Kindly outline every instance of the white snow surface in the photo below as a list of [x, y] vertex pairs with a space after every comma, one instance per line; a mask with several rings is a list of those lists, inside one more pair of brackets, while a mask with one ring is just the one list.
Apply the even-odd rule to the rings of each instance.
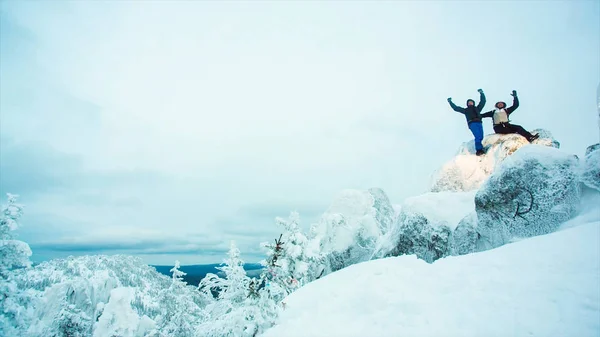
[[400, 209], [404, 212], [419, 213], [425, 216], [432, 223], [440, 223], [445, 221], [449, 228], [453, 231], [458, 225], [461, 220], [469, 214], [475, 211], [475, 207], [474, 198], [477, 191], [459, 192], [454, 192], [445, 191], [436, 193], [432, 192], [426, 193], [418, 196], [407, 198], [401, 206]]
[[514, 336], [579, 336], [598, 336], [600, 332], [600, 221], [585, 222], [586, 217], [573, 227], [509, 244], [486, 252], [443, 258], [430, 265], [412, 255], [369, 261], [351, 266], [311, 283], [292, 294], [286, 300], [286, 309], [280, 317], [278, 324], [265, 333], [263, 337], [320, 336], [334, 337], [367, 336], [471, 336], [475, 337]]

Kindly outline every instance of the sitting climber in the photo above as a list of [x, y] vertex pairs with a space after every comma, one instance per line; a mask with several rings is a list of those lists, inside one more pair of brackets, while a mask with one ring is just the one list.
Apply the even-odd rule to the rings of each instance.
[[484, 154], [482, 142], [484, 134], [483, 133], [483, 128], [480, 114], [486, 102], [486, 99], [482, 89], [477, 89], [480, 94], [480, 102], [476, 107], [474, 99], [468, 99], [466, 108], [456, 106], [449, 97], [447, 100], [454, 111], [456, 111], [465, 115], [469, 128], [474, 135], [475, 141], [476, 155], [480, 156]]
[[539, 138], [539, 134], [533, 135], [519, 125], [511, 124], [508, 118], [512, 112], [513, 112], [519, 107], [519, 101], [516, 90], [513, 90], [511, 96], [513, 96], [513, 105], [507, 108], [505, 102], [500, 101], [495, 104], [495, 109], [481, 114], [482, 119], [489, 117], [493, 119], [493, 127], [496, 134], [506, 134], [517, 133], [524, 137], [530, 142], [534, 141], [535, 139]]

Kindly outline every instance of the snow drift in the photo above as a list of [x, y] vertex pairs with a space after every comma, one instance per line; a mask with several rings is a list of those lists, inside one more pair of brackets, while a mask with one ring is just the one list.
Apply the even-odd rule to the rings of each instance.
[[288, 297], [286, 309], [281, 315], [278, 324], [265, 333], [263, 337], [372, 336], [523, 336], [560, 337], [564, 336], [597, 337], [600, 327], [600, 222], [596, 221], [554, 233], [525, 240], [485, 252], [442, 259], [430, 265], [412, 255], [371, 261], [351, 266], [307, 285]]

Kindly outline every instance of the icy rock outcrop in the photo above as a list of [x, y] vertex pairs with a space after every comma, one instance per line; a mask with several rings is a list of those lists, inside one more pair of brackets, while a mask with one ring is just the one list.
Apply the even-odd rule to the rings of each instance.
[[539, 138], [533, 142], [533, 144], [540, 145], [542, 145], [559, 149], [560, 147], [560, 142], [555, 139], [553, 135], [549, 130], [541, 129], [535, 129], [530, 131], [530, 133], [539, 135]]
[[573, 216], [579, 204], [581, 192], [576, 173], [579, 164], [576, 156], [566, 154], [554, 148], [543, 146], [528, 146], [518, 150], [510, 158], [506, 159], [493, 175], [487, 180], [476, 194], [475, 201], [478, 223], [478, 232], [491, 248], [505, 244], [514, 239], [544, 234], [551, 232], [557, 228], [560, 224]]
[[373, 188], [368, 190], [345, 190], [339, 193], [326, 212], [322, 215], [320, 221], [311, 228], [314, 235], [313, 240], [319, 240], [319, 245], [329, 261], [328, 272], [335, 271], [350, 265], [370, 259], [375, 249], [378, 238], [388, 232], [394, 223], [395, 215], [394, 210], [385, 193], [380, 189]]
[[432, 262], [441, 257], [451, 254], [449, 247], [452, 241], [451, 234], [466, 216], [475, 212], [474, 199], [475, 191], [465, 192], [447, 192], [431, 192], [406, 199], [399, 208], [400, 212], [393, 230], [389, 234], [381, 238], [374, 258], [409, 254], [414, 254], [418, 257], [428, 262]]
[[600, 143], [589, 146], [586, 151], [585, 159], [582, 166], [581, 181], [587, 186], [600, 192]]
[[383, 190], [379, 188], [372, 188], [367, 191], [374, 197], [373, 207], [376, 212], [375, 216], [378, 223], [381, 234], [386, 234], [394, 224], [395, 216], [395, 210], [391, 204], [389, 199]]
[[482, 249], [478, 248], [478, 244], [480, 241], [480, 236], [477, 230], [477, 212], [472, 212], [460, 221], [460, 222], [453, 232], [451, 238], [451, 255], [462, 255], [471, 253]]
[[[492, 134], [486, 136], [483, 141], [484, 148], [486, 149], [486, 154], [480, 157], [475, 156], [474, 140], [462, 144], [455, 158], [445, 164], [434, 174], [431, 192], [450, 191], [470, 191], [478, 189], [483, 183], [506, 158], [522, 147], [530, 144], [525, 138], [517, 134], [502, 135], [498, 134]], [[554, 139], [552, 135], [548, 130], [538, 129], [531, 132], [540, 134], [540, 138], [536, 139], [533, 144], [543, 145], [551, 147], [559, 148], [560, 143]]]
[[397, 233], [395, 236], [395, 246], [385, 256], [415, 255], [419, 258], [424, 260], [430, 263], [449, 254], [449, 240], [452, 232], [447, 222], [443, 221], [435, 222], [431, 221], [422, 214], [403, 210], [399, 216], [397, 222]]

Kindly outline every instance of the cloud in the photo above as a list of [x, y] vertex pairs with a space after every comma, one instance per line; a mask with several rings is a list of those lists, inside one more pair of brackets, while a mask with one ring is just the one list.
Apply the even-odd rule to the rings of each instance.
[[82, 175], [81, 168], [81, 159], [76, 156], [69, 155], [55, 151], [50, 147], [44, 144], [18, 143], [10, 138], [2, 136], [0, 140], [0, 189], [3, 193], [10, 192], [31, 195], [38, 193], [54, 192], [75, 187]]
[[287, 217], [291, 211], [297, 211], [302, 217], [313, 218], [318, 216], [324, 212], [327, 206], [327, 204], [316, 203], [312, 204], [304, 202], [292, 203], [294, 202], [278, 203], [272, 203], [264, 202], [262, 203], [247, 204], [239, 208], [237, 214], [241, 217], [249, 217], [259, 219], [273, 220], [277, 217]]
[[[44, 143], [38, 142], [18, 142], [11, 138], [3, 136], [0, 140], [0, 191], [3, 195], [8, 192], [17, 193], [30, 198], [49, 193], [56, 194], [60, 193], [77, 194], [76, 202], [105, 202], [112, 198], [105, 194], [93, 194], [93, 192], [108, 189], [143, 185], [151, 183], [156, 185], [165, 184], [168, 179], [167, 175], [140, 169], [128, 170], [94, 171], [85, 168], [82, 156], [61, 152]], [[136, 205], [136, 200], [131, 198], [115, 198], [114, 201], [119, 205]]]

